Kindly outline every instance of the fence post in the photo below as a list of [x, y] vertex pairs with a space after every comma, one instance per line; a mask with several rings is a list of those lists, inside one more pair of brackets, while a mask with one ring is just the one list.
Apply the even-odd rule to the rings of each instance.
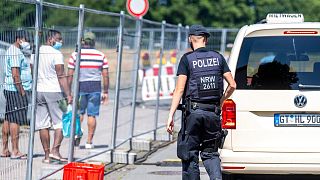
[[176, 61], [176, 71], [177, 71], [179, 63], [180, 58], [182, 53], [181, 50], [181, 38], [182, 40], [181, 35], [181, 30], [182, 24], [180, 23], [178, 24], [177, 35], [177, 46]]
[[135, 58], [136, 64], [134, 70], [135, 70], [134, 75], [133, 93], [132, 104], [131, 123], [130, 142], [130, 149], [132, 149], [132, 140], [134, 133], [135, 118], [136, 104], [137, 95], [138, 81], [139, 77], [138, 76], [140, 61], [141, 44], [142, 34], [142, 20], [140, 17], [138, 20], [137, 18], [136, 29], [137, 31], [136, 35], [137, 39], [136, 43], [137, 53]]
[[73, 89], [73, 94], [72, 113], [72, 117], [70, 133], [69, 149], [68, 158], [68, 162], [72, 162], [74, 159], [74, 144], [75, 138], [74, 140], [75, 134], [76, 119], [78, 108], [78, 104], [79, 84], [79, 76], [80, 68], [81, 48], [81, 41], [83, 33], [84, 9], [84, 5], [80, 3], [79, 16], [78, 28], [77, 43], [77, 49], [76, 47], [77, 52], [75, 68], [75, 71], [73, 75], [73, 84], [74, 82]]
[[148, 51], [149, 55], [150, 55], [153, 49], [154, 45], [154, 31], [155, 30], [151, 29], [149, 31], [149, 42]]
[[186, 28], [186, 36], [185, 39], [186, 37], [185, 42], [185, 50], [187, 50], [189, 46], [189, 26], [184, 27]]
[[159, 106], [160, 96], [161, 82], [162, 66], [162, 62], [164, 50], [164, 43], [165, 29], [166, 21], [162, 21], [161, 31], [161, 35], [160, 54], [160, 59], [159, 63], [158, 76], [157, 95], [156, 106], [155, 121], [154, 128], [154, 140], [156, 140], [156, 136], [157, 132], [158, 122]]
[[35, 130], [36, 112], [37, 105], [36, 101], [37, 93], [38, 70], [39, 58], [40, 38], [42, 34], [42, 0], [37, 0], [36, 3], [36, 12], [35, 33], [35, 41], [34, 39], [35, 47], [35, 51], [33, 69], [33, 73], [32, 94], [32, 100], [31, 105], [32, 103], [32, 109], [30, 125], [29, 140], [28, 150], [27, 169], [26, 180], [32, 180], [33, 159], [34, 141]]
[[[116, 84], [115, 91], [114, 106], [113, 113], [112, 132], [112, 140], [111, 149], [113, 150], [116, 146], [117, 125], [118, 116], [119, 100], [120, 89], [121, 71], [122, 58], [123, 42], [123, 37], [124, 19], [124, 11], [121, 11], [120, 14], [120, 20], [118, 40], [118, 46], [117, 53], [118, 51], [117, 62], [117, 67]], [[113, 161], [112, 155], [111, 157], [111, 161]]]
[[27, 167], [27, 174], [26, 178], [27, 180], [31, 180], [32, 179], [32, 175], [33, 155], [34, 141], [35, 123], [36, 119], [37, 101], [37, 93], [38, 73], [39, 57], [40, 41], [40, 37], [42, 34], [42, 0], [37, 0], [36, 3], [36, 15], [35, 30], [36, 30], [34, 39], [35, 47], [35, 51], [33, 69], [33, 74], [32, 91], [32, 95], [31, 106], [32, 104], [31, 113], [30, 127], [29, 138], [28, 154]]
[[222, 29], [221, 40], [220, 49], [220, 53], [224, 55], [226, 46], [226, 39], [227, 33], [227, 29]]

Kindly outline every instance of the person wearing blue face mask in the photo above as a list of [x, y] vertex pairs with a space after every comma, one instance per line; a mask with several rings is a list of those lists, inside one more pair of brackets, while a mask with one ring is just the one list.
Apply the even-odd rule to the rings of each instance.
[[[27, 32], [22, 30], [15, 33], [15, 41], [7, 50], [5, 56], [5, 80], [4, 93], [6, 100], [6, 109], [5, 118], [2, 127], [2, 137], [3, 147], [0, 157], [11, 157], [11, 159], [25, 159], [27, 158], [26, 154], [21, 153], [19, 149], [19, 133], [20, 125], [27, 125], [28, 123], [27, 118], [28, 100], [27, 96], [30, 96], [31, 92], [31, 86], [32, 80], [30, 64], [28, 60], [21, 50], [27, 49], [29, 45], [27, 38]], [[12, 152], [9, 151], [8, 144], [8, 140], [9, 134], [11, 137]]]
[[[47, 44], [51, 46], [55, 49], [60, 51], [60, 48], [61, 50], [63, 44], [61, 43], [63, 43], [61, 33], [59, 32], [60, 33], [56, 33], [56, 34], [51, 36], [49, 40], [48, 38]], [[50, 30], [49, 33], [52, 31], [53, 32], [57, 32], [59, 31], [52, 30]]]
[[[41, 46], [40, 49], [38, 69], [37, 98], [36, 125], [36, 129], [39, 130], [40, 138], [45, 153], [45, 157], [42, 162], [45, 163], [49, 163], [52, 161], [67, 162], [67, 160], [61, 156], [60, 152], [60, 146], [63, 139], [62, 128], [62, 118], [63, 112], [59, 105], [59, 101], [63, 100], [66, 98], [69, 104], [72, 103], [72, 98], [71, 94], [70, 89], [67, 83], [67, 79], [66, 75], [64, 71], [64, 61], [63, 54], [57, 49], [60, 49], [62, 45], [62, 41], [61, 32], [54, 30], [49, 30], [46, 34], [46, 44]], [[53, 146], [50, 150], [50, 139], [49, 128], [54, 128], [54, 141]]]
[[60, 50], [62, 47], [62, 42], [60, 41], [56, 41], [53, 46], [53, 48], [57, 49], [55, 50]]

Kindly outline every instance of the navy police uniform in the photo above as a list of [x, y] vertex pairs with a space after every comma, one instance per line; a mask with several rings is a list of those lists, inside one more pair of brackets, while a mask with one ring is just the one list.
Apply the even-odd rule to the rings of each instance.
[[[222, 179], [220, 161], [217, 144], [221, 135], [220, 104], [220, 99], [223, 94], [223, 74], [230, 71], [230, 70], [223, 56], [217, 52], [208, 50], [207, 48], [203, 47], [187, 53], [183, 55], [179, 64], [177, 75], [187, 75], [187, 80], [183, 100], [186, 103], [189, 110], [184, 114], [182, 126], [178, 136], [178, 147], [177, 151], [178, 157], [182, 159], [183, 179], [195, 180], [200, 179], [199, 162], [199, 153], [211, 180], [215, 180]], [[209, 33], [201, 25], [195, 25], [190, 27], [190, 31], [189, 35], [204, 35], [208, 37]]]

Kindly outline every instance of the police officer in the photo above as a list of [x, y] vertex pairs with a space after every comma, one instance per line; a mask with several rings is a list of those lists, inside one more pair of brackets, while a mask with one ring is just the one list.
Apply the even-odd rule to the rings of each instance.
[[[217, 52], [208, 50], [205, 46], [210, 35], [206, 29], [200, 25], [192, 25], [189, 30], [189, 41], [192, 51], [183, 55], [180, 61], [177, 74], [178, 77], [167, 122], [167, 131], [172, 135], [174, 126], [173, 117], [182, 97], [186, 105], [186, 109], [183, 117], [182, 126], [178, 136], [178, 142], [177, 155], [182, 161], [182, 180], [195, 180], [200, 179], [199, 162], [199, 152], [204, 165], [211, 180], [217, 180], [222, 179], [220, 160], [218, 150], [218, 143], [222, 133], [221, 132], [220, 108], [224, 101], [229, 98], [236, 88], [236, 84], [233, 78], [229, 68], [223, 56]], [[229, 85], [224, 93], [223, 80], [224, 78]]]

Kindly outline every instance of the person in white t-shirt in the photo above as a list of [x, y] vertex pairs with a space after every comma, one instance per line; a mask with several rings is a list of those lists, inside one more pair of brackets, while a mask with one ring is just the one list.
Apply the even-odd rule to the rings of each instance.
[[[49, 30], [46, 37], [46, 44], [41, 46], [40, 49], [38, 69], [37, 98], [36, 124], [36, 128], [39, 132], [42, 145], [45, 153], [45, 157], [42, 162], [45, 163], [49, 163], [52, 161], [66, 162], [67, 160], [61, 156], [59, 150], [61, 143], [63, 139], [62, 128], [62, 118], [63, 112], [59, 106], [59, 102], [65, 100], [64, 95], [66, 95], [68, 103], [72, 103], [72, 98], [70, 90], [67, 83], [67, 79], [64, 70], [64, 61], [62, 53], [58, 50], [62, 47], [62, 41], [61, 32], [54, 30]], [[52, 126], [54, 130], [54, 141], [53, 146], [50, 151], [50, 139], [49, 128]]]

